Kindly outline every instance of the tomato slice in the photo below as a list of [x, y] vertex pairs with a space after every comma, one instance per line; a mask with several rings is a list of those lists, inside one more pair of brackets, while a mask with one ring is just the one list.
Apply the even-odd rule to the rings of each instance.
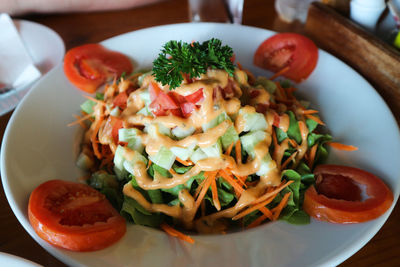
[[[393, 201], [393, 194], [383, 181], [376, 176], [370, 173], [357, 168], [335, 165], [318, 165], [314, 172], [316, 179], [316, 186], [312, 186], [306, 190], [304, 199], [303, 208], [309, 215], [319, 220], [343, 224], [363, 222], [377, 218], [389, 209]], [[368, 198], [361, 200], [361, 191], [364, 187]]]
[[126, 91], [120, 93], [114, 98], [113, 102], [113, 106], [115, 107], [118, 107], [122, 109], [125, 109], [127, 106], [128, 95]]
[[97, 89], [100, 86], [108, 80], [119, 77], [124, 72], [128, 74], [132, 72], [133, 68], [131, 61], [128, 57], [118, 52], [110, 50], [99, 44], [87, 44], [73, 48], [67, 52], [64, 58], [64, 71], [69, 81], [80, 89], [89, 93], [94, 93]]
[[193, 93], [189, 95], [185, 96], [185, 99], [189, 102], [194, 103], [192, 104], [197, 104], [204, 99], [203, 90], [203, 88], [200, 89]]
[[300, 82], [308, 77], [315, 68], [318, 60], [318, 49], [314, 43], [309, 39], [302, 35], [294, 33], [279, 33], [265, 40], [258, 48], [255, 53], [253, 61], [256, 66], [269, 70], [273, 72], [278, 72], [286, 67], [290, 68], [282, 75], [297, 82]]
[[58, 180], [51, 180], [40, 185], [33, 191], [29, 199], [28, 212], [30, 223], [38, 235], [43, 239], [53, 245], [75, 251], [92, 251], [101, 249], [111, 245], [120, 239], [126, 233], [126, 226], [125, 219], [113, 208], [104, 195], [87, 185], [83, 184]]

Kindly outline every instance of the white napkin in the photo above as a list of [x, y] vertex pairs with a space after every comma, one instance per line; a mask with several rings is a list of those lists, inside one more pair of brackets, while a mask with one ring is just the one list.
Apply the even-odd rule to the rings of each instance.
[[12, 20], [8, 14], [2, 13], [0, 17], [0, 83], [11, 85], [16, 89], [24, 87], [40, 77], [41, 73], [35, 66], [31, 57], [25, 47]]

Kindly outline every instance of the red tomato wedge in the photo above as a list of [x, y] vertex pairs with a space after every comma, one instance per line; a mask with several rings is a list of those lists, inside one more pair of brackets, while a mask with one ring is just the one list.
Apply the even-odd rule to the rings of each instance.
[[30, 223], [38, 235], [46, 241], [55, 246], [75, 251], [92, 251], [102, 249], [109, 246], [119, 240], [126, 233], [126, 226], [125, 219], [113, 208], [104, 195], [87, 185], [83, 184], [58, 180], [51, 180], [40, 185], [33, 191], [29, 199], [28, 212]]
[[255, 53], [253, 61], [256, 66], [269, 70], [273, 72], [278, 72], [287, 67], [289, 68], [282, 75], [297, 82], [300, 82], [308, 77], [315, 68], [318, 60], [318, 49], [312, 41], [306, 37], [302, 35], [294, 33], [279, 33], [265, 40], [258, 48]]
[[[316, 179], [316, 187], [312, 186], [306, 190], [304, 199], [303, 208], [309, 215], [319, 220], [342, 224], [359, 223], [375, 219], [387, 211], [390, 207], [393, 201], [393, 193], [380, 178], [370, 173], [357, 168], [335, 165], [318, 165], [314, 172]], [[361, 193], [364, 186], [367, 198], [362, 200]]]
[[114, 107], [118, 107], [122, 109], [125, 109], [127, 106], [128, 95], [125, 90], [124, 92], [119, 93], [114, 99], [113, 101], [113, 105]]
[[132, 64], [129, 58], [121, 53], [114, 51], [108, 49], [99, 44], [88, 44], [80, 46], [71, 49], [67, 52], [64, 58], [64, 72], [70, 82], [80, 89], [89, 93], [94, 93], [97, 89], [100, 86], [109, 80], [120, 76], [124, 72], [128, 74], [132, 72], [133, 68]]

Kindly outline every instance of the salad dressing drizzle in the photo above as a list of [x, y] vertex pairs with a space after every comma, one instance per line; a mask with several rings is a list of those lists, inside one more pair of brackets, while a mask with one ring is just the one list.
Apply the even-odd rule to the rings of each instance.
[[[233, 124], [239, 134], [243, 131], [246, 123], [242, 113], [256, 113], [255, 107], [249, 106], [242, 107], [239, 99], [235, 97], [225, 100], [216, 88], [223, 88], [231, 82], [237, 83], [233, 86], [240, 89], [237, 81], [231, 81], [227, 72], [220, 70], [209, 70], [207, 74], [192, 83], [186, 83], [175, 89], [176, 93], [187, 96], [203, 88], [203, 99], [200, 108], [194, 110], [189, 118], [182, 118], [171, 115], [155, 117], [135, 114], [146, 105], [140, 95], [146, 90], [150, 82], [154, 82], [154, 78], [150, 74], [144, 78], [142, 87], [129, 95], [127, 107], [121, 114], [125, 127], [134, 126], [143, 126], [152, 124], [156, 127], [152, 134], [141, 134], [141, 138], [149, 155], [155, 155], [163, 145], [168, 148], [177, 147], [187, 148], [196, 145], [200, 147], [207, 147], [215, 144], [218, 140]], [[123, 193], [134, 199], [149, 212], [162, 212], [181, 221], [186, 228], [196, 228], [200, 232], [208, 232], [214, 229], [219, 218], [232, 218], [239, 212], [250, 205], [255, 200], [266, 192], [267, 187], [274, 186], [280, 183], [281, 178], [279, 169], [275, 162], [271, 161], [269, 168], [270, 170], [266, 175], [260, 176], [260, 180], [257, 185], [244, 190], [240, 196], [237, 203], [232, 207], [201, 218], [193, 222], [197, 209], [194, 198], [187, 189], [180, 190], [178, 197], [182, 205], [170, 206], [166, 204], [157, 204], [151, 203], [129, 183], [124, 186]], [[132, 171], [139, 187], [145, 190], [168, 189], [185, 183], [194, 176], [204, 171], [212, 171], [229, 168], [235, 176], [244, 177], [259, 171], [263, 159], [267, 156], [272, 139], [271, 136], [274, 117], [272, 113], [267, 113], [265, 117], [268, 125], [267, 134], [267, 139], [258, 143], [254, 148], [254, 159], [249, 158], [245, 163], [235, 161], [233, 157], [226, 155], [216, 158], [208, 158], [198, 161], [190, 170], [183, 174], [173, 173], [171, 178], [162, 176], [156, 171], [154, 177], [148, 176], [146, 163], [139, 161], [135, 162]], [[237, 113], [234, 123], [227, 120], [204, 132], [197, 130], [196, 133], [180, 140], [175, 140], [160, 133], [157, 125], [161, 123], [170, 129], [177, 127], [184, 129], [194, 128], [201, 129], [203, 125], [218, 117], [223, 111], [234, 118]], [[253, 101], [270, 101], [270, 94], [265, 91]], [[282, 116], [280, 126], [282, 130], [287, 131], [289, 122], [288, 117]], [[124, 156], [129, 160], [133, 160], [135, 152], [127, 149]], [[243, 76], [244, 71], [236, 71], [235, 75], [239, 77]], [[163, 91], [168, 90], [168, 86], [164, 86]], [[240, 90], [236, 95], [242, 95]], [[285, 149], [282, 147], [282, 156]], [[218, 228], [224, 227], [220, 224]], [[243, 112], [238, 111], [243, 108]]]

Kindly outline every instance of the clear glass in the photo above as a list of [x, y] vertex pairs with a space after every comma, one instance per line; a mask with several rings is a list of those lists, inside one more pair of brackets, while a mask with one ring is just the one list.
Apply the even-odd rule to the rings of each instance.
[[[189, 8], [189, 16], [191, 22], [195, 22], [206, 21], [206, 17], [207, 12], [212, 5], [214, 0], [188, 0]], [[225, 6], [227, 7], [228, 11], [233, 23], [241, 24], [242, 20], [243, 6], [244, 0], [221, 0], [225, 2]]]

